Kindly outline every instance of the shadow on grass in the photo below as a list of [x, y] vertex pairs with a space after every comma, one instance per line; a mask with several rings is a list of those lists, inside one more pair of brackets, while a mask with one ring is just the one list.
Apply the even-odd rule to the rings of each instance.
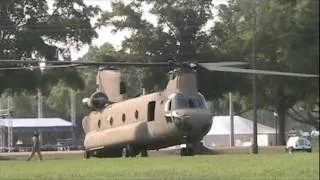
[[[198, 155], [217, 155], [240, 154], [251, 154], [251, 147], [217, 147], [214, 149], [207, 149], [206, 147], [202, 146], [197, 146], [195, 149], [195, 154]], [[273, 154], [286, 153], [285, 150], [285, 146], [271, 146], [267, 147], [259, 147], [259, 153], [264, 154]], [[173, 155], [179, 156], [180, 154], [180, 150], [176, 149], [172, 149], [174, 150], [159, 151], [155, 151], [150, 154], [153, 156], [175, 156]]]
[[0, 161], [14, 160], [16, 160], [16, 159], [12, 157], [8, 157], [0, 156]]

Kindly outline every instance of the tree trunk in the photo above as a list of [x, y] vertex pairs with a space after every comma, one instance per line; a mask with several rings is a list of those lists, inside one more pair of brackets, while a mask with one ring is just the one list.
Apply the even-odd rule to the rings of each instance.
[[277, 139], [278, 144], [276, 145], [285, 145], [286, 143], [285, 127], [286, 125], [286, 110], [284, 109], [279, 109], [277, 110], [278, 116], [278, 136], [277, 134], [278, 141]]
[[286, 143], [286, 136], [285, 132], [286, 120], [286, 113], [288, 109], [287, 108], [287, 104], [283, 91], [282, 87], [280, 90], [279, 88], [278, 94], [276, 108], [278, 115], [278, 133], [277, 138], [278, 138], [277, 142], [278, 144], [276, 145], [285, 145]]

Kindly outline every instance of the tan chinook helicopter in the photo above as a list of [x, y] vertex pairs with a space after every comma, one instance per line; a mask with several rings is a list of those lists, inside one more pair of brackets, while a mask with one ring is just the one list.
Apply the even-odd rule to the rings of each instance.
[[[46, 61], [47, 64], [51, 64], [46, 68], [89, 66], [106, 67], [99, 69], [97, 76], [97, 90], [88, 98], [83, 99], [83, 102], [90, 110], [89, 114], [83, 118], [82, 124], [85, 135], [84, 143], [85, 151], [84, 156], [88, 159], [91, 155], [101, 157], [119, 157], [123, 155], [127, 157], [133, 157], [141, 153], [141, 156], [148, 156], [147, 150], [155, 150], [175, 145], [186, 144], [186, 146], [180, 150], [182, 156], [194, 154], [194, 143], [202, 139], [210, 129], [212, 124], [212, 114], [208, 108], [204, 96], [199, 92], [197, 87], [196, 68], [203, 68], [213, 71], [235, 72], [244, 73], [274, 75], [294, 76], [301, 77], [320, 77], [316, 75], [259, 70], [237, 68], [232, 66], [246, 64], [242, 62], [195, 63], [175, 63], [171, 62], [155, 63], [102, 62], [100, 63], [93, 62], [69, 61]], [[125, 67], [123, 66], [146, 67], [170, 66], [173, 70], [169, 74], [169, 80], [165, 89], [161, 91], [149, 94], [143, 94], [137, 97], [129, 99], [125, 99], [125, 87], [122, 81], [120, 71], [110, 67]], [[0, 60], [0, 63], [25, 64], [35, 64], [40, 61], [27, 60], [23, 61], [15, 60]], [[10, 67], [17, 69], [26, 67]]]

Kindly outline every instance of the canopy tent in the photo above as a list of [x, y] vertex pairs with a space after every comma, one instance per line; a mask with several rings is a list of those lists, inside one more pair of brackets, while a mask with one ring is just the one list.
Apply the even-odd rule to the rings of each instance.
[[[230, 135], [231, 124], [230, 123], [230, 116], [214, 116], [213, 119], [213, 123], [207, 135]], [[233, 117], [234, 121], [234, 134], [252, 134], [253, 132], [253, 121], [244, 118], [239, 116], [235, 116]], [[275, 128], [269, 127], [258, 123], [257, 127], [258, 129], [258, 134], [276, 134], [276, 132]]]
[[48, 145], [49, 147], [54, 144], [56, 144], [57, 139], [65, 139], [70, 138], [72, 130], [72, 123], [68, 121], [58, 118], [13, 118], [1, 119], [0, 117], [0, 127], [2, 131], [0, 138], [8, 139], [0, 145], [6, 147], [12, 147], [19, 146], [19, 150], [26, 150], [23, 148], [27, 148], [31, 146], [31, 138], [34, 131], [38, 131], [40, 138], [40, 143], [43, 145]]
[[24, 132], [37, 130], [41, 129], [41, 131], [70, 131], [71, 126], [72, 128], [72, 123], [68, 121], [58, 118], [12, 118], [10, 119], [0, 119], [0, 126], [5, 127], [12, 127], [13, 131], [22, 131]]
[[[230, 146], [231, 141], [230, 140], [231, 130], [230, 132], [231, 127], [230, 120], [230, 116], [213, 116], [213, 123], [210, 130], [204, 137], [202, 141], [204, 146], [210, 149], [216, 146]], [[239, 116], [234, 116], [234, 140], [235, 146], [250, 146], [252, 141], [253, 135], [253, 121], [244, 118]], [[258, 123], [257, 125], [258, 131], [258, 146], [266, 146], [270, 145], [275, 144], [276, 134], [276, 129], [271, 127], [266, 126]]]

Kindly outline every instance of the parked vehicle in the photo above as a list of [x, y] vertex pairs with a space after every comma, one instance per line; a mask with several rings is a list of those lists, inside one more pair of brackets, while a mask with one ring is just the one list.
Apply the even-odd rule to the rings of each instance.
[[44, 144], [46, 145], [42, 145], [41, 148], [42, 151], [57, 151], [57, 146], [53, 144]]
[[32, 150], [32, 144], [16, 144], [13, 151], [16, 152], [28, 152]]
[[301, 151], [312, 152], [312, 147], [311, 143], [307, 138], [298, 136], [293, 136], [295, 137], [290, 137], [287, 142], [286, 147], [286, 151], [290, 153], [293, 153], [295, 151]]

